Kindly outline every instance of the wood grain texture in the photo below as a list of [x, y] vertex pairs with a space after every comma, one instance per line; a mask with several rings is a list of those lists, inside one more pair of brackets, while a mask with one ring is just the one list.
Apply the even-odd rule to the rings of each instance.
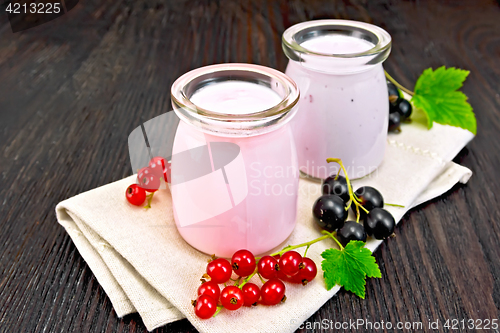
[[[282, 52], [280, 38], [284, 29], [301, 21], [322, 18], [341, 18], [365, 21], [384, 27], [393, 36], [393, 50], [384, 67], [404, 85], [411, 87], [424, 68], [446, 65], [468, 69], [472, 72], [463, 89], [476, 111], [479, 135], [455, 159], [473, 171], [474, 175], [467, 186], [458, 185], [442, 197], [422, 205], [406, 215], [396, 232], [397, 237], [386, 241], [375, 254], [382, 271], [383, 279], [370, 279], [367, 284], [367, 296], [364, 301], [343, 290], [307, 320], [312, 323], [323, 320], [346, 321], [362, 318], [373, 321], [420, 321], [426, 324], [433, 320], [498, 318], [500, 303], [500, 212], [497, 195], [500, 185], [497, 169], [500, 163], [500, 4], [492, 0], [393, 1], [389, 0], [334, 0], [248, 1], [82, 0], [70, 13], [46, 24], [17, 34], [11, 32], [5, 13], [0, 13], [0, 326], [0, 332], [144, 332], [145, 328], [138, 314], [118, 319], [107, 297], [66, 233], [56, 222], [54, 208], [59, 201], [131, 174], [127, 148], [127, 136], [141, 122], [160, 114], [170, 108], [169, 87], [176, 78], [190, 69], [209, 64], [227, 62], [251, 62], [284, 70], [288, 61]], [[157, 332], [196, 332], [187, 320], [161, 327]]]

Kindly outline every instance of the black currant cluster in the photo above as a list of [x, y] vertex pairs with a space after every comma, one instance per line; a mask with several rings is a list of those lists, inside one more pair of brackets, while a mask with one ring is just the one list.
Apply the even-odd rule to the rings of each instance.
[[[356, 240], [365, 242], [368, 235], [378, 239], [385, 239], [393, 234], [395, 226], [395, 221], [393, 217], [387, 210], [383, 209], [384, 204], [384, 200], [380, 192], [374, 188], [369, 186], [360, 187], [352, 194], [352, 187], [345, 177], [338, 175], [328, 177], [323, 183], [322, 188], [323, 195], [315, 201], [313, 208], [313, 215], [318, 225], [322, 228], [330, 232], [337, 231], [337, 236], [342, 245], [345, 245], [352, 240]], [[356, 221], [346, 221], [348, 214], [348, 206], [354, 211], [356, 217]]]
[[401, 122], [408, 120], [412, 113], [412, 106], [408, 100], [404, 99], [401, 93], [397, 87], [393, 83], [387, 82], [388, 91], [389, 97], [389, 125], [388, 130], [394, 132], [401, 132], [400, 126]]

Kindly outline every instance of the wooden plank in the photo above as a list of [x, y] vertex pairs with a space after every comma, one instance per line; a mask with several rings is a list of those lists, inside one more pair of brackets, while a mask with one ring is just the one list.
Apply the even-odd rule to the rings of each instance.
[[[15, 332], [144, 332], [145, 328], [138, 314], [118, 319], [107, 297], [69, 238], [55, 220], [54, 207], [61, 200], [131, 174], [127, 144], [127, 136], [140, 122], [161, 114], [170, 108], [169, 87], [177, 77], [194, 67], [221, 62], [252, 62], [285, 70], [287, 60], [281, 49], [281, 33], [289, 26], [304, 20], [332, 17], [366, 21], [384, 27], [393, 36], [393, 49], [385, 68], [403, 84], [411, 88], [423, 69], [444, 65], [472, 70], [464, 89], [477, 113], [479, 136], [456, 158], [460, 163], [472, 169], [474, 174], [467, 186], [458, 185], [442, 197], [418, 207], [405, 216], [396, 232], [397, 237], [388, 241], [375, 253], [384, 277], [368, 280], [365, 301], [342, 290], [309, 319], [310, 324], [322, 320], [345, 321], [363, 319], [375, 321], [421, 321], [425, 324], [432, 320], [498, 318], [500, 301], [500, 226], [500, 211], [496, 194], [500, 186], [497, 168], [500, 163], [500, 66], [499, 3], [492, 0], [413, 2], [378, 0], [240, 1], [90, 1], [82, 1], [66, 15], [41, 26], [13, 35], [5, 15], [0, 15], [0, 173], [0, 331]], [[161, 328], [156, 332], [190, 332], [197, 331], [184, 320]]]

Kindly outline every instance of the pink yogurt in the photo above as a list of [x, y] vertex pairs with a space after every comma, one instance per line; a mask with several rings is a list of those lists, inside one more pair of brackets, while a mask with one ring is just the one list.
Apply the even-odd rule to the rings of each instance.
[[[360, 178], [374, 171], [383, 160], [386, 144], [389, 106], [385, 76], [381, 63], [387, 56], [390, 49], [390, 36], [380, 28], [365, 23], [341, 20], [322, 20], [301, 23], [285, 31], [283, 47], [290, 60], [285, 73], [298, 84], [301, 94], [298, 113], [292, 122], [292, 128], [295, 136], [300, 170], [308, 175], [323, 179], [337, 172], [339, 165], [326, 163], [326, 158], [333, 157], [342, 159], [351, 178]], [[311, 31], [321, 32], [310, 38]]]
[[[187, 118], [193, 114], [183, 112], [187, 108], [179, 109], [180, 103], [173, 102], [174, 108], [181, 119], [175, 137], [173, 149], [171, 190], [176, 224], [181, 236], [192, 246], [205, 253], [229, 258], [238, 249], [248, 249], [256, 255], [270, 250], [285, 240], [293, 230], [296, 220], [298, 185], [298, 166], [293, 136], [287, 119], [279, 123], [265, 123], [268, 119], [258, 114], [278, 106], [285, 98], [266, 85], [240, 80], [218, 80], [194, 90], [189, 98], [194, 107], [210, 112], [234, 117], [233, 122], [215, 122], [202, 129], [191, 119]], [[266, 68], [281, 80], [280, 86], [287, 85], [288, 90], [295, 86], [284, 74]], [[253, 115], [265, 122], [258, 125], [254, 121], [234, 120]], [[291, 118], [295, 112], [294, 107], [286, 109], [287, 118]], [[245, 68], [265, 68], [260, 66], [244, 64]], [[290, 92], [298, 99], [298, 91]], [[195, 172], [197, 176], [186, 176]], [[172, 90], [174, 99], [175, 82]], [[231, 130], [227, 130], [226, 126], [232, 126]], [[188, 154], [191, 159], [186, 160]]]

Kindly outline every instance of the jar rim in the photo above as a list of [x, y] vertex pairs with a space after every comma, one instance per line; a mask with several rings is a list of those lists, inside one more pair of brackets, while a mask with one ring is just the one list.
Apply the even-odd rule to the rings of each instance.
[[[298, 103], [299, 97], [299, 91], [295, 82], [283, 73], [277, 70], [263, 66], [253, 64], [239, 63], [226, 63], [206, 66], [195, 69], [182, 75], [172, 84], [171, 91], [172, 103], [178, 108], [186, 111], [197, 117], [204, 117], [214, 121], [233, 122], [242, 122], [260, 120], [264, 120], [268, 118], [274, 118], [288, 112]], [[243, 76], [251, 74], [258, 74], [280, 83], [286, 89], [286, 93], [278, 104], [270, 108], [261, 111], [238, 114], [223, 113], [205, 109], [193, 103], [187, 93], [186, 88], [191, 83], [205, 76], [215, 76], [219, 75], [223, 76], [226, 72], [239, 73]]]
[[[356, 21], [339, 19], [324, 19], [304, 22], [296, 24], [290, 27], [283, 33], [282, 40], [282, 45], [286, 55], [292, 60], [290, 56], [290, 52], [293, 54], [297, 53], [302, 54], [334, 58], [355, 58], [374, 55], [390, 50], [391, 46], [391, 37], [389, 33], [380, 27], [368, 23]], [[343, 34], [367, 40], [375, 45], [366, 51], [353, 53], [339, 53], [339, 54], [315, 52], [301, 46], [299, 40], [305, 33], [316, 33], [316, 37], [325, 31], [343, 32]], [[376, 38], [376, 42], [372, 41]]]

